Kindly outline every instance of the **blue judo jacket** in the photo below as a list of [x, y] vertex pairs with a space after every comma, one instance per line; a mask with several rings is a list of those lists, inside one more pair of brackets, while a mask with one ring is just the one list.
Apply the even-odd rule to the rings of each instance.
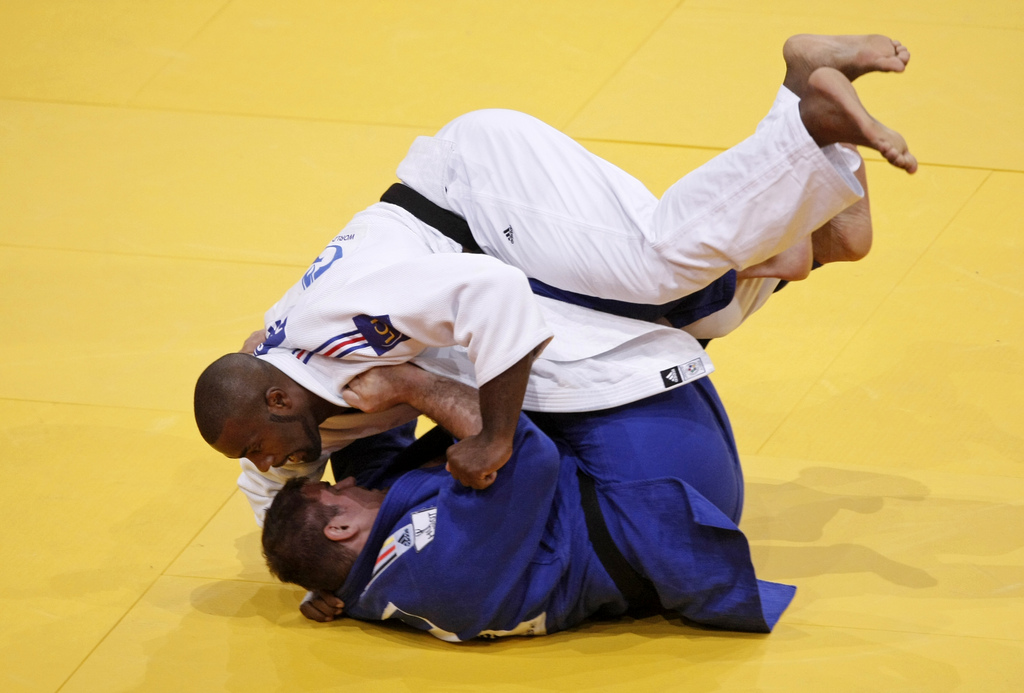
[[[568, 628], [599, 612], [604, 616], [624, 613], [628, 606], [595, 553], [589, 539], [580, 499], [576, 459], [569, 449], [558, 446], [523, 415], [516, 431], [513, 454], [491, 487], [481, 492], [461, 486], [441, 467], [412, 471], [399, 478], [390, 488], [365, 547], [339, 593], [348, 616], [365, 620], [397, 619], [450, 642], [509, 635], [540, 635]], [[613, 541], [633, 567], [654, 583], [663, 607], [675, 610], [691, 622], [711, 627], [768, 633], [796, 592], [794, 587], [756, 580], [746, 539], [731, 520], [685, 482], [671, 477], [635, 482], [598, 484], [598, 499]]]

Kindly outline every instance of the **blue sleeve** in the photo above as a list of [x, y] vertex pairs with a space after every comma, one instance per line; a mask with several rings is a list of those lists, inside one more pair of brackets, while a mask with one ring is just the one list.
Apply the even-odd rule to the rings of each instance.
[[372, 485], [372, 481], [390, 466], [394, 458], [416, 441], [415, 433], [416, 421], [414, 420], [393, 429], [371, 436], [354, 440], [345, 447], [333, 453], [330, 458], [333, 475], [337, 481], [350, 476], [355, 477], [359, 485], [370, 488], [380, 488]]

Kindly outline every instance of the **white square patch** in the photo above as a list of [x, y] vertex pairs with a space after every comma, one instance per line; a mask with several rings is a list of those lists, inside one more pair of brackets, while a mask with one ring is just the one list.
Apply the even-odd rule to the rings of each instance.
[[437, 511], [436, 506], [412, 513], [411, 517], [414, 534], [414, 540], [417, 553], [421, 550], [434, 539], [436, 527], [436, 521]]

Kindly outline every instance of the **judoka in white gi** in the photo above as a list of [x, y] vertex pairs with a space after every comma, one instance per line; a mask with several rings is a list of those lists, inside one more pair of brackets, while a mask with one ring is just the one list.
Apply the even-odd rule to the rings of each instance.
[[563, 135], [522, 114], [489, 111], [470, 114], [445, 127], [437, 137], [418, 139], [398, 171], [405, 182], [433, 203], [467, 218], [477, 244], [496, 256], [462, 254], [460, 245], [397, 205], [378, 203], [360, 213], [331, 242], [301, 279], [267, 314], [265, 338], [253, 356], [229, 355], [210, 365], [196, 384], [196, 416], [203, 438], [228, 457], [243, 458], [241, 483], [259, 516], [286, 477], [320, 475], [326, 463], [324, 453], [411, 420], [417, 413], [409, 406], [373, 414], [354, 413], [344, 387], [352, 378], [375, 366], [412, 361], [425, 370], [479, 386], [482, 433], [464, 439], [448, 451], [448, 466], [459, 482], [484, 489], [509, 455], [520, 408], [541, 412], [582, 412], [623, 405], [704, 377], [714, 366], [690, 334], [661, 324], [596, 313], [566, 301], [535, 296], [529, 280], [579, 295], [645, 304], [670, 302], [739, 269], [741, 281], [771, 272], [773, 262], [797, 249], [809, 267], [813, 233], [862, 198], [863, 189], [838, 142], [874, 147], [895, 165], [911, 172], [917, 167], [901, 136], [874, 120], [862, 107], [849, 80], [871, 71], [901, 71], [910, 57], [903, 46], [884, 37], [802, 37], [786, 43], [787, 77], [778, 99], [755, 135], [679, 181], [659, 201], [632, 177], [589, 153]]

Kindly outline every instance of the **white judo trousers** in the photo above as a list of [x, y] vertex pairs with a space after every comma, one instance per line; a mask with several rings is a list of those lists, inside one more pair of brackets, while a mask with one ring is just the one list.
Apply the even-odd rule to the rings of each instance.
[[856, 168], [838, 145], [818, 148], [799, 119], [799, 99], [784, 87], [755, 134], [682, 178], [658, 199], [636, 178], [590, 152], [563, 133], [530, 116], [513, 111], [487, 110], [465, 114], [442, 128], [435, 137], [418, 137], [398, 169], [399, 178], [436, 204], [465, 218], [484, 252], [524, 271], [528, 276], [557, 288], [597, 297], [647, 304], [663, 304], [701, 289], [731, 269], [742, 269], [767, 259], [791, 246], [863, 196], [863, 189], [852, 173]]

